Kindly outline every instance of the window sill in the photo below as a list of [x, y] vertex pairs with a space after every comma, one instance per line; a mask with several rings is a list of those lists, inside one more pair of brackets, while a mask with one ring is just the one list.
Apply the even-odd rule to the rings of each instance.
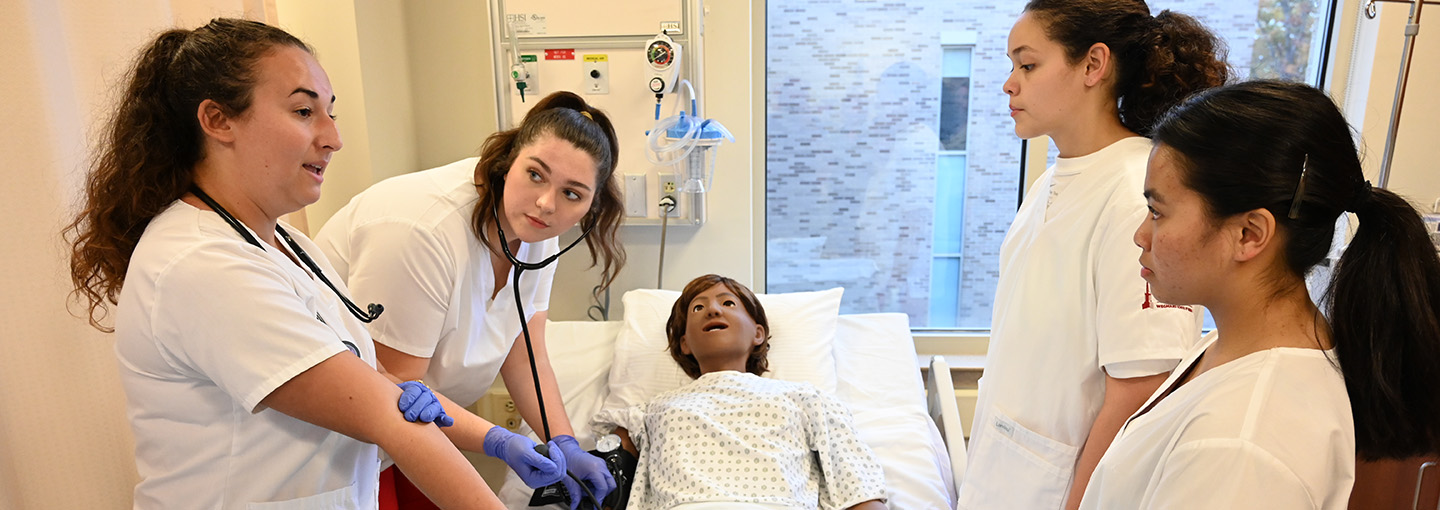
[[911, 331], [917, 354], [927, 359], [931, 356], [939, 355], [948, 357], [952, 356], [977, 357], [982, 361], [988, 350], [989, 332], [934, 332], [933, 331]]

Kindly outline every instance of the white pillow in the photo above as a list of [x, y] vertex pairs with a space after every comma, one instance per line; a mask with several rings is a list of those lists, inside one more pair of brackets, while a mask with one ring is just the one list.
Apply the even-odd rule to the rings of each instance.
[[[646, 402], [658, 394], [681, 386], [691, 381], [670, 356], [665, 328], [672, 306], [681, 294], [676, 291], [641, 289], [627, 292], [623, 297], [624, 324], [617, 338], [608, 387], [610, 391], [601, 409], [621, 409]], [[823, 291], [757, 295], [770, 323], [771, 346], [768, 357], [769, 370], [764, 376], [776, 379], [810, 383], [821, 390], [834, 393], [836, 386], [836, 369], [833, 343], [843, 288], [834, 288]]]
[[907, 315], [898, 313], [848, 314], [839, 318], [836, 333], [837, 370], [849, 376], [840, 379], [836, 394], [851, 410], [859, 437], [876, 455], [884, 471], [888, 494], [887, 507], [893, 510], [926, 509], [947, 509], [955, 507], [953, 479], [949, 457], [938, 429], [930, 418]]

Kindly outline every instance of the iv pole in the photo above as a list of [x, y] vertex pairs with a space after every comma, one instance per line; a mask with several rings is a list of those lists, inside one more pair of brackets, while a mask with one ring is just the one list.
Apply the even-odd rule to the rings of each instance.
[[1380, 188], [1387, 188], [1398, 128], [1414, 50], [1414, 40], [1418, 34], [1421, 12], [1424, 4], [1440, 2], [1425, 0], [1367, 0], [1365, 4], [1365, 15], [1370, 19], [1375, 19], [1378, 14], [1375, 2], [1409, 3], [1411, 6], [1407, 23], [1404, 30], [1404, 45], [1402, 51], [1402, 58], [1399, 75], [1397, 79], [1397, 87], [1387, 132], [1387, 136], [1378, 179]]

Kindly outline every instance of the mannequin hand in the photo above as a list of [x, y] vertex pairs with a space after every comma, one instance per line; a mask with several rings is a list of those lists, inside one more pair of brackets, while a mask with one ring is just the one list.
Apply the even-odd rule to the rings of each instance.
[[432, 422], [441, 427], [453, 426], [454, 420], [445, 413], [443, 407], [430, 389], [420, 381], [406, 381], [398, 384], [403, 391], [398, 401], [398, 406], [407, 421], [428, 423]]
[[[605, 461], [581, 449], [573, 436], [567, 435], [554, 436], [553, 441], [564, 453], [567, 460], [568, 470], [584, 483], [590, 489], [597, 501], [603, 501], [606, 496], [616, 488], [616, 484], [606, 465]], [[572, 491], [572, 510], [582, 493]], [[567, 477], [566, 482], [574, 482]]]
[[540, 488], [559, 482], [564, 477], [566, 470], [566, 455], [553, 442], [549, 444], [548, 458], [534, 451], [536, 443], [527, 437], [511, 432], [500, 426], [494, 426], [487, 433], [484, 440], [484, 454], [503, 460], [530, 488]]

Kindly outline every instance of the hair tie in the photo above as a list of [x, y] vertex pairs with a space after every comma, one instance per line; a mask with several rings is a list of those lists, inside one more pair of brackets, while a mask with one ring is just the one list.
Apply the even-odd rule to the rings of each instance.
[[584, 117], [593, 121], [594, 120], [592, 116], [588, 111], [582, 110], [581, 109], [580, 114]]
[[1349, 212], [1357, 212], [1371, 202], [1373, 198], [1373, 188], [1370, 181], [1366, 180], [1357, 189], [1350, 201], [1350, 205], [1345, 209]]

